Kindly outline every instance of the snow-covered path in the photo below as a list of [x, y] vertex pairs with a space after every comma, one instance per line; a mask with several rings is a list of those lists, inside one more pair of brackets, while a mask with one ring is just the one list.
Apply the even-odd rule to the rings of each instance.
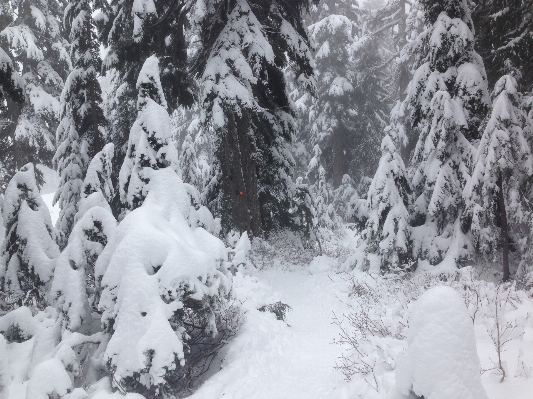
[[[342, 347], [332, 343], [339, 330], [332, 323], [332, 309], [342, 310], [345, 306], [340, 299], [348, 294], [338, 291], [342, 287], [346, 287], [346, 282], [339, 276], [333, 273], [324, 273], [312, 275], [306, 270], [283, 271], [277, 268], [256, 273], [259, 280], [248, 281], [243, 275], [238, 283], [237, 295], [241, 300], [245, 299], [244, 306], [248, 309], [247, 321], [239, 335], [232, 344], [223, 369], [208, 380], [191, 398], [266, 399], [321, 399], [342, 397], [335, 387], [344, 385], [341, 373], [334, 369], [335, 362], [342, 352]], [[271, 303], [280, 300], [292, 307], [288, 321], [290, 327], [275, 318], [273, 314], [257, 312], [257, 306], [266, 301]]]

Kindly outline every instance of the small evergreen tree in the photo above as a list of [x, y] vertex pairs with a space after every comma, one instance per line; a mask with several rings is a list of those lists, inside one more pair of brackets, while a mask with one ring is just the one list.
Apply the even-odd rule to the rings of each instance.
[[[119, 175], [128, 147], [128, 133], [137, 117], [136, 99], [137, 95], [136, 82], [145, 60], [152, 55], [158, 57], [163, 91], [171, 113], [179, 104], [189, 106], [193, 103], [193, 96], [189, 87], [191, 80], [187, 75], [187, 52], [188, 48], [185, 33], [194, 2], [182, 1], [152, 0], [134, 1], [112, 0], [108, 1], [97, 1], [98, 14], [96, 20], [100, 40], [109, 50], [103, 62], [103, 69], [109, 73], [111, 78], [111, 91], [105, 105], [110, 124], [109, 139], [115, 146], [115, 155], [113, 159], [114, 185], [118, 183]], [[116, 217], [124, 210], [119, 194], [111, 204]]]
[[382, 141], [382, 157], [369, 189], [367, 197], [368, 217], [363, 235], [366, 241], [367, 262], [370, 264], [375, 262], [379, 265], [379, 269], [384, 272], [406, 269], [411, 266], [412, 256], [412, 249], [411, 228], [409, 222], [409, 212], [411, 190], [403, 161], [392, 138], [387, 134]]
[[137, 80], [137, 88], [139, 92], [137, 103], [138, 116], [130, 131], [127, 152], [119, 176], [119, 185], [121, 201], [130, 211], [141, 205], [146, 195], [145, 187], [149, 180], [144, 168], [158, 169], [177, 165], [177, 155], [170, 129], [170, 118], [165, 108], [167, 106], [159, 77], [159, 67], [157, 57], [151, 56], [145, 62]]
[[56, 260], [59, 255], [59, 250], [53, 239], [53, 229], [48, 208], [42, 199], [38, 189], [39, 174], [32, 164], [27, 164], [13, 177], [6, 189], [3, 208], [3, 221], [6, 232], [6, 236], [2, 245], [0, 263], [0, 290], [14, 307], [27, 306], [43, 309], [47, 303], [47, 286], [53, 274]]
[[492, 111], [486, 126], [476, 154], [472, 178], [465, 190], [465, 198], [468, 204], [468, 215], [471, 219], [475, 247], [481, 253], [494, 259], [501, 248], [503, 259], [503, 281], [508, 280], [510, 276], [509, 265], [509, 250], [510, 240], [517, 242], [523, 232], [520, 228], [526, 226], [531, 216], [521, 197], [527, 181], [533, 174], [533, 157], [528, 139], [524, 131], [526, 115], [520, 108], [521, 100], [516, 81], [511, 75], [505, 75], [496, 82], [492, 95], [493, 99]]
[[183, 142], [181, 149], [182, 149], [180, 159], [180, 168], [182, 176], [183, 181], [192, 185], [201, 190], [201, 171], [199, 167], [196, 151], [196, 147], [194, 142], [190, 134], [187, 134]]
[[101, 90], [97, 77], [101, 65], [92, 17], [92, 9], [90, 0], [71, 0], [65, 11], [65, 29], [70, 31], [71, 53], [73, 68], [66, 81], [61, 97], [61, 121], [56, 134], [58, 146], [54, 159], [60, 178], [60, 183], [53, 202], [59, 202], [61, 211], [57, 223], [57, 240], [61, 249], [65, 247], [74, 224], [74, 217], [78, 209], [78, 203], [80, 199], [83, 182], [89, 162], [97, 152], [101, 150], [104, 144], [104, 133], [105, 119], [100, 105], [102, 101]]
[[314, 226], [321, 228], [334, 229], [337, 225], [338, 221], [333, 202], [334, 202], [334, 192], [333, 188], [326, 179], [326, 173], [321, 161], [322, 152], [319, 146], [315, 145], [313, 149], [314, 155], [309, 164], [308, 169], [307, 178], [313, 182], [309, 188], [309, 191], [313, 198], [314, 216]]
[[110, 211], [109, 207], [93, 206], [84, 213], [74, 226], [66, 247], [61, 253], [57, 261], [51, 287], [51, 296], [54, 302], [54, 306], [63, 314], [63, 327], [71, 332], [84, 328], [94, 320], [91, 313], [97, 310], [100, 292], [95, 281], [95, 265], [96, 261], [109, 241], [114, 235], [117, 223]]

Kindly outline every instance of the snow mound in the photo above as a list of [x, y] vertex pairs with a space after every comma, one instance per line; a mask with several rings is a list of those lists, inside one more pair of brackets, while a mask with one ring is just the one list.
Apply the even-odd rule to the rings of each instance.
[[318, 256], [313, 259], [308, 268], [308, 271], [312, 274], [318, 274], [323, 273], [328, 271], [336, 266], [336, 261], [328, 256]]
[[413, 393], [418, 397], [429, 399], [487, 399], [486, 394], [482, 385], [479, 373], [479, 360], [476, 349], [476, 343], [472, 321], [461, 297], [452, 287], [437, 286], [427, 291], [415, 302], [410, 318], [407, 340], [408, 348], [404, 356], [399, 360], [396, 372], [396, 389], [392, 391], [388, 399], [405, 399], [413, 397]]

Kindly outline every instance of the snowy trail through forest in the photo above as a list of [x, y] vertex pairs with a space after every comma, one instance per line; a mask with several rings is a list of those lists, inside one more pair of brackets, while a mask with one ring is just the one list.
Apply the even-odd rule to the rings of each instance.
[[[209, 379], [191, 398], [197, 399], [201, 398], [308, 399], [342, 398], [341, 393], [336, 391], [336, 387], [344, 385], [342, 373], [334, 369], [336, 359], [342, 354], [342, 347], [333, 343], [338, 333], [337, 327], [332, 324], [333, 314], [332, 309], [339, 311], [346, 307], [340, 296], [348, 294], [339, 291], [339, 287], [346, 286], [346, 282], [338, 275], [331, 273], [311, 274], [307, 269], [288, 271], [271, 269], [257, 272], [254, 287], [250, 283], [239, 279], [237, 295], [247, 310], [247, 322], [231, 346], [222, 370]], [[268, 289], [272, 300], [279, 300], [291, 306], [287, 321], [289, 325], [277, 320], [273, 314], [257, 312], [256, 307], [269, 296]]]

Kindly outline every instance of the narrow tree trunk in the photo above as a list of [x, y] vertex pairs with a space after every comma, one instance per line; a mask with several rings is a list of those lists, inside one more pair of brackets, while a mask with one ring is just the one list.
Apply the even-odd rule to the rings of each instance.
[[503, 187], [503, 180], [501, 172], [500, 172], [497, 183], [499, 191], [498, 195], [499, 197], [499, 203], [501, 222], [501, 228], [502, 250], [503, 272], [503, 281], [508, 281], [510, 276], [509, 265], [509, 247], [508, 224]]

